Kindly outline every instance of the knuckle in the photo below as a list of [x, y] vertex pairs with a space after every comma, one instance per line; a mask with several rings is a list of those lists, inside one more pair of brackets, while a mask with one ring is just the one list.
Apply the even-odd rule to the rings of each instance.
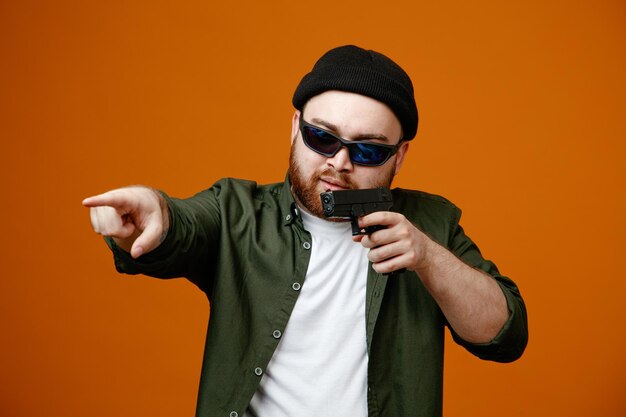
[[418, 259], [417, 255], [415, 251], [411, 251], [407, 254], [408, 260], [408, 262], [412, 264]]

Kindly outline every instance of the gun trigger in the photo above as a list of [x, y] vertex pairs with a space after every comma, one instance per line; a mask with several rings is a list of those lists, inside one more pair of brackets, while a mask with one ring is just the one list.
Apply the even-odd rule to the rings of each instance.
[[352, 235], [355, 236], [365, 234], [365, 229], [360, 228], [358, 222], [358, 217], [354, 216], [351, 217]]

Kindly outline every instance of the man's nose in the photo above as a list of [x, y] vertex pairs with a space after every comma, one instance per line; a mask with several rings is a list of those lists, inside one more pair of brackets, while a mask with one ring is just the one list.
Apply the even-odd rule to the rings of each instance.
[[332, 157], [327, 159], [327, 164], [335, 168], [338, 172], [347, 171], [351, 171], [353, 168], [353, 164], [349, 157], [349, 153], [348, 148], [344, 146]]

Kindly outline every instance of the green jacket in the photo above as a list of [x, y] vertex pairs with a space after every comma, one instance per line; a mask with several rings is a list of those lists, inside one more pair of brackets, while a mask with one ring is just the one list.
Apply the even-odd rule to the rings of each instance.
[[[156, 249], [135, 261], [108, 238], [118, 271], [130, 274], [143, 274], [161, 278], [186, 277], [207, 294], [211, 308], [196, 415], [200, 417], [234, 417], [243, 415], [279, 342], [304, 282], [310, 256], [311, 236], [304, 228], [291, 194], [289, 181], [270, 185], [259, 185], [250, 181], [222, 179], [211, 188], [183, 201], [165, 196], [170, 210], [171, 224], [166, 240]], [[440, 309], [414, 272], [406, 271], [387, 276], [376, 273], [370, 266], [367, 279], [366, 324], [368, 351], [368, 407], [370, 416], [441, 416], [445, 319]], [[487, 344], [469, 344], [452, 332], [455, 341], [480, 358], [502, 362], [513, 361], [521, 355], [527, 343], [527, 321], [524, 303], [515, 284], [500, 274], [494, 264], [484, 259], [475, 245], [464, 233], [459, 224], [460, 210], [444, 198], [420, 192], [395, 189], [393, 210], [401, 213], [433, 239], [449, 249], [468, 264], [485, 271], [496, 279], [506, 296], [510, 317], [497, 337]]]

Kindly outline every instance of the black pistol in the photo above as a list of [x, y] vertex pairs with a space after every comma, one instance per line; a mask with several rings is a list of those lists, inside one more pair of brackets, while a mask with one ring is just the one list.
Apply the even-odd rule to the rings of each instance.
[[349, 218], [352, 226], [352, 236], [356, 235], [369, 234], [384, 227], [382, 226], [373, 226], [365, 228], [360, 228], [358, 224], [358, 218], [376, 211], [387, 211], [393, 206], [392, 195], [390, 189], [385, 187], [370, 189], [355, 189], [332, 191], [321, 193], [320, 195], [325, 217]]

